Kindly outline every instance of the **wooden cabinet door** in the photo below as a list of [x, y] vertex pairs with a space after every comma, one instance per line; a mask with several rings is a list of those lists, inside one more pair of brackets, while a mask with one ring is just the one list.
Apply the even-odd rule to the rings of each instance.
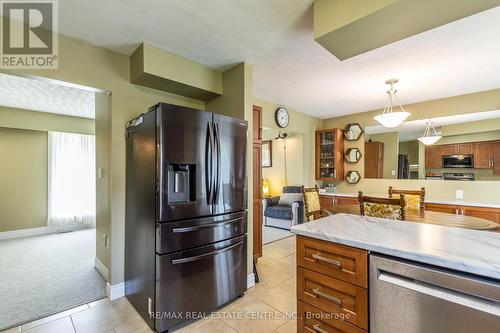
[[383, 178], [383, 171], [384, 149], [384, 142], [365, 142], [365, 156], [364, 160], [365, 172], [365, 178], [374, 178], [379, 179]]
[[500, 175], [500, 141], [492, 143], [493, 159], [493, 174], [496, 175]]
[[457, 213], [458, 206], [451, 205], [437, 204], [426, 203], [425, 205], [425, 209], [429, 211], [442, 212], [442, 213], [455, 214]]
[[465, 215], [484, 219], [492, 221], [500, 224], [500, 209], [487, 208], [477, 207], [464, 207], [465, 213]]
[[442, 146], [442, 155], [456, 155], [458, 152], [458, 145], [446, 145]]
[[344, 140], [343, 131], [340, 129], [328, 129], [324, 130], [320, 130], [316, 131], [315, 147], [315, 151], [316, 159], [315, 157], [316, 180], [336, 181], [340, 181], [344, 180]]
[[457, 152], [459, 155], [472, 154], [473, 154], [473, 147], [471, 143], [463, 143], [465, 144], [460, 144], [456, 145], [458, 149], [457, 148]]
[[425, 149], [425, 167], [428, 168], [441, 168], [442, 166], [443, 146], [426, 146]]
[[333, 205], [333, 203], [334, 197], [326, 195], [320, 195], [319, 197], [321, 209], [327, 209], [332, 207]]
[[477, 142], [479, 143], [474, 143], [474, 167], [477, 168], [492, 168], [493, 166], [492, 151], [492, 143], [490, 142]]
[[359, 204], [358, 199], [355, 197], [336, 197], [336, 204], [339, 205], [355, 205]]
[[252, 186], [253, 190], [253, 199], [252, 203], [253, 213], [253, 255], [255, 259], [262, 257], [262, 246], [263, 242], [262, 237], [262, 225], [263, 221], [262, 202], [262, 191], [261, 193], [262, 185], [262, 108], [254, 105], [253, 108], [253, 155], [253, 182]]
[[262, 108], [255, 106], [253, 108], [253, 140], [254, 142], [258, 141], [262, 142]]

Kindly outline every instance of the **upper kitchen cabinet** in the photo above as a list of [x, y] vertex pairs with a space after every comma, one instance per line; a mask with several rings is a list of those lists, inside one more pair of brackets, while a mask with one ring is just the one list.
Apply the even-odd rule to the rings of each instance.
[[457, 154], [462, 155], [473, 154], [473, 147], [472, 143], [464, 143], [462, 144], [458, 144], [456, 145], [457, 149]]
[[464, 143], [460, 144], [455, 144], [443, 145], [442, 147], [443, 151], [443, 155], [464, 155], [473, 154], [473, 144], [471, 143]]
[[458, 154], [458, 146], [456, 145], [446, 145], [442, 146], [442, 154], [445, 155], [454, 155]]
[[493, 151], [493, 174], [496, 175], [500, 175], [500, 141], [499, 141], [492, 143]]
[[340, 181], [344, 179], [344, 138], [342, 129], [328, 129], [316, 131], [316, 147], [315, 151], [316, 155], [316, 180], [336, 181]]
[[474, 168], [493, 168], [493, 144], [490, 142], [479, 142], [473, 144], [474, 156]]
[[442, 166], [443, 146], [426, 146], [425, 149], [425, 167], [428, 168], [441, 168]]

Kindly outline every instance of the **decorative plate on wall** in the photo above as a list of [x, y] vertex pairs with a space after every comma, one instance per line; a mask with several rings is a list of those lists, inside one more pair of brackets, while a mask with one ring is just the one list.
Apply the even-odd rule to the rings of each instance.
[[361, 159], [362, 155], [361, 151], [357, 148], [349, 148], [345, 153], [345, 158], [347, 163], [356, 163]]
[[348, 171], [345, 179], [347, 183], [352, 184], [356, 184], [360, 181], [361, 177], [359, 173], [356, 171]]
[[359, 139], [363, 133], [363, 130], [359, 123], [352, 123], [347, 125], [344, 131], [344, 136], [347, 142], [348, 141], [355, 141], [359, 140]]

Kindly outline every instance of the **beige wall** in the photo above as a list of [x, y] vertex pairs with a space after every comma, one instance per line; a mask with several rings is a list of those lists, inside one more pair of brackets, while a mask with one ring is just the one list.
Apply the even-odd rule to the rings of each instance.
[[463, 124], [446, 125], [441, 128], [442, 133], [440, 134], [443, 136], [451, 136], [485, 132], [498, 131], [500, 128], [500, 118], [496, 118], [494, 119], [489, 119], [471, 122], [461, 123]]
[[82, 118], [42, 112], [19, 109], [3, 107], [0, 106], [0, 127], [33, 130], [52, 131], [56, 131], [72, 133], [91, 134], [95, 134], [94, 123], [94, 119]]
[[0, 232], [47, 226], [47, 183], [48, 175], [47, 171], [48, 165], [47, 160], [48, 142], [47, 132], [6, 128], [0, 128], [0, 156], [2, 156], [0, 166]]
[[[59, 68], [48, 70], [3, 70], [2, 72], [9, 74], [29, 74], [100, 89], [112, 92], [110, 102], [111, 108], [110, 131], [110, 161], [109, 170], [103, 170], [109, 175], [110, 197], [110, 206], [109, 221], [105, 221], [111, 234], [111, 245], [108, 249], [110, 277], [111, 284], [123, 282], [124, 273], [125, 197], [125, 145], [124, 128], [125, 122], [146, 111], [151, 106], [161, 101], [186, 106], [204, 109], [206, 104], [200, 101], [160, 91], [142, 87], [131, 84], [129, 79], [130, 63], [129, 57], [79, 40], [59, 35]], [[103, 193], [97, 193], [97, 200], [101, 200]], [[98, 237], [97, 241], [104, 243], [103, 239]]]
[[315, 131], [322, 128], [323, 124], [323, 120], [297, 111], [285, 106], [284, 107], [288, 110], [290, 119], [289, 126], [285, 129], [279, 129], [274, 120], [275, 110], [282, 105], [273, 103], [254, 97], [253, 102], [254, 104], [263, 108], [263, 127], [272, 129], [276, 131], [280, 130], [297, 134], [302, 134], [303, 146], [303, 159], [302, 163], [303, 175], [303, 179], [301, 183], [307, 186], [311, 186], [317, 183], [315, 179]]
[[48, 160], [48, 131], [55, 131], [88, 134], [94, 134], [94, 120], [26, 110], [0, 107], [0, 153], [2, 157], [2, 162], [0, 166], [0, 232], [31, 228], [47, 226]]
[[444, 136], [439, 140], [437, 144], [441, 145], [446, 144], [454, 144], [459, 143], [476, 142], [483, 141], [500, 140], [500, 129], [495, 131], [484, 132], [478, 133], [473, 133], [460, 135]]
[[[275, 140], [278, 134], [278, 130], [266, 128], [263, 132], [263, 140], [272, 140], [272, 167], [262, 168], [262, 178], [270, 181], [270, 193], [272, 196], [281, 194], [283, 186], [285, 186], [284, 161], [284, 140]], [[287, 185], [302, 185], [304, 180], [304, 160], [303, 156], [304, 152], [303, 143], [303, 134], [299, 133], [287, 132], [288, 136], [286, 140], [286, 152], [287, 174]]]
[[[103, 169], [103, 173], [109, 177], [109, 211], [105, 213], [106, 207], [103, 207], [99, 219], [107, 225], [99, 227], [100, 232], [108, 231], [111, 241], [110, 246], [107, 250], [107, 258], [100, 261], [108, 262], [108, 266], [111, 284], [117, 284], [124, 281], [125, 199], [125, 148], [124, 127], [126, 122], [144, 112], [151, 106], [160, 101], [204, 110], [206, 102], [136, 85], [130, 83], [130, 57], [72, 38], [59, 35], [59, 68], [52, 70], [2, 70], [8, 74], [28, 74], [63, 81], [111, 92], [110, 101], [109, 137], [103, 140], [109, 140], [109, 169]], [[237, 69], [223, 73], [223, 82], [226, 102], [213, 104], [214, 112], [229, 114], [235, 113], [247, 120], [251, 120], [252, 92], [252, 67], [245, 63], [242, 67], [242, 77]], [[98, 186], [97, 201], [107, 196], [106, 191]], [[97, 250], [104, 242], [102, 235], [97, 235]], [[249, 166], [248, 184], [251, 184], [251, 157], [247, 162]], [[252, 242], [248, 241], [249, 258], [251, 258]], [[252, 236], [251, 222], [247, 233], [250, 241]], [[249, 222], [252, 217], [252, 208], [249, 204]], [[252, 266], [252, 259], [248, 261], [250, 273]], [[251, 187], [249, 187], [249, 201], [251, 197]], [[98, 108], [96, 118], [100, 117]], [[238, 98], [243, 103], [235, 102]], [[245, 82], [239, 83], [239, 78]], [[251, 150], [251, 141], [248, 146]], [[236, 105], [238, 109], [231, 108]], [[251, 123], [249, 129], [251, 134]], [[103, 148], [98, 146], [98, 150]]]
[[[95, 93], [95, 103], [96, 117], [95, 121], [96, 149], [96, 168], [101, 170], [101, 177], [96, 171], [96, 191], [99, 195], [96, 201], [96, 257], [108, 268], [110, 267], [110, 255], [109, 246], [107, 249], [103, 240], [111, 235], [110, 214], [111, 214], [110, 207], [110, 179], [111, 135], [111, 96], [103, 93]], [[109, 282], [110, 277], [108, 269], [108, 276], [106, 277]]]
[[[337, 187], [338, 192], [355, 193], [360, 190], [373, 194], [385, 195], [389, 185], [397, 187], [414, 189], [425, 185], [429, 197], [437, 197], [447, 199], [455, 199], [455, 191], [460, 189], [464, 190], [466, 200], [488, 203], [498, 203], [500, 196], [500, 181], [477, 181], [473, 182], [445, 181], [409, 180], [375, 179], [364, 179], [364, 164], [363, 160], [354, 165], [345, 164], [345, 171], [356, 170], [361, 174], [362, 180], [356, 185], [350, 185], [345, 182], [340, 182]], [[495, 110], [500, 109], [500, 89], [487, 91], [406, 105], [405, 109], [411, 113], [409, 120], [429, 119], [435, 117]], [[333, 118], [324, 119], [323, 128], [344, 128], [348, 123], [357, 122], [363, 127], [377, 125], [379, 124], [372, 118], [382, 111], [378, 110]], [[346, 149], [350, 147], [358, 147], [364, 153], [364, 136], [360, 140], [346, 143]]]
[[400, 142], [399, 145], [399, 154], [401, 154], [408, 155], [409, 163], [410, 164], [419, 164], [419, 143], [421, 143], [417, 140], [412, 140], [414, 141]]

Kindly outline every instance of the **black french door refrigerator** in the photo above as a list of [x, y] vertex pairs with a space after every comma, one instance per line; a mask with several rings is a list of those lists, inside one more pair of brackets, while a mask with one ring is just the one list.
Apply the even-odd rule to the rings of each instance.
[[126, 130], [126, 198], [125, 275], [125, 292], [128, 299], [148, 324], [158, 332], [164, 332], [186, 321], [198, 318], [200, 314], [214, 310], [244, 293], [247, 288], [247, 191], [246, 166], [247, 122], [213, 113], [162, 103], [150, 108], [148, 112], [128, 122]]

